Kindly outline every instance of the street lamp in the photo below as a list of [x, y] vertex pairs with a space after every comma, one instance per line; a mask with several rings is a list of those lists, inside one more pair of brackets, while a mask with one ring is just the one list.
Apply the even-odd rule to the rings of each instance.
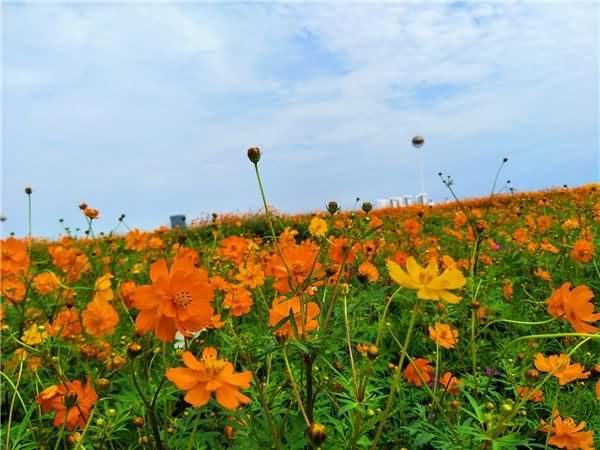
[[[418, 158], [419, 172], [420, 194], [425, 195], [424, 172], [424, 152], [420, 150]], [[423, 137], [419, 135], [413, 136], [412, 143], [413, 147], [418, 150], [423, 147], [425, 141]]]

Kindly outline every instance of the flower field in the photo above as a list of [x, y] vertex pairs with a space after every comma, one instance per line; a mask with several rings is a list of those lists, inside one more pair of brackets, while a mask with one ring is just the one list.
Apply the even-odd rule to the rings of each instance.
[[69, 230], [57, 241], [11, 237], [2, 240], [1, 373], [1, 446], [8, 449], [317, 449], [594, 449], [600, 445], [600, 240], [600, 185], [498, 195], [437, 205], [373, 210], [370, 204], [345, 212], [334, 201], [315, 214], [291, 216], [270, 212], [260, 176], [260, 151], [254, 147], [247, 152], [267, 214], [240, 217], [215, 215], [186, 229], [137, 230], [121, 216], [118, 223], [132, 228], [122, 234], [97, 234], [96, 223], [107, 220], [99, 210], [80, 204], [87, 231], [75, 237]]

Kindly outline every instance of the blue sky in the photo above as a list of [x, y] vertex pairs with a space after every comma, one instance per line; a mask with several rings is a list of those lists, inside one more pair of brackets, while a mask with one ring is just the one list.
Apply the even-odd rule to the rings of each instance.
[[417, 159], [409, 141], [415, 133], [425, 135], [426, 187], [432, 197], [441, 201], [449, 195], [435, 174], [439, 171], [453, 175], [459, 196], [487, 195], [499, 162], [506, 155], [510, 160], [502, 179], [510, 178], [517, 191], [597, 181], [600, 169], [598, 135], [598, 5], [593, 2], [463, 2], [311, 3], [69, 2], [59, 3], [8, 1], [2, 3], [2, 211], [7, 217], [2, 234], [27, 232], [27, 206], [24, 186], [33, 186], [33, 230], [36, 235], [55, 236], [60, 232], [59, 217], [73, 228], [85, 224], [76, 205], [84, 201], [102, 211], [98, 230], [112, 229], [119, 214], [126, 213], [128, 225], [148, 229], [167, 223], [170, 214], [183, 213], [190, 219], [212, 212], [258, 211], [260, 195], [245, 150], [256, 145], [263, 149], [262, 171], [270, 204], [287, 212], [316, 210], [333, 198], [349, 209], [357, 198], [370, 200], [417, 192]]

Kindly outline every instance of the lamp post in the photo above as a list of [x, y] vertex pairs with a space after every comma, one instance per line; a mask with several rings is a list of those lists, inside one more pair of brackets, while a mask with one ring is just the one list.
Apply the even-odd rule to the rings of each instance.
[[[425, 194], [424, 171], [424, 158], [423, 151], [420, 150], [418, 158], [419, 172], [420, 194]], [[414, 148], [418, 150], [423, 147], [425, 141], [423, 137], [417, 134], [412, 140], [412, 144]]]

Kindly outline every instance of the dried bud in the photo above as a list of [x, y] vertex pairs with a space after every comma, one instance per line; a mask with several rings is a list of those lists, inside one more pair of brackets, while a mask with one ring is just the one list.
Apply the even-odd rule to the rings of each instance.
[[257, 147], [252, 147], [247, 150], [247, 154], [248, 158], [253, 164], [257, 164], [259, 161], [261, 157], [261, 152], [259, 148]]
[[79, 205], [79, 209], [84, 210], [88, 208], [88, 205], [84, 202], [83, 202]]
[[322, 424], [314, 422], [306, 429], [306, 434], [308, 438], [312, 444], [317, 446], [321, 444], [326, 440], [327, 434], [326, 427]]
[[144, 421], [143, 417], [139, 416], [135, 416], [133, 420], [133, 424], [137, 427], [140, 428], [144, 425]]
[[481, 305], [477, 300], [473, 300], [470, 305], [472, 309], [479, 309]]
[[139, 343], [135, 342], [131, 342], [128, 346], [127, 348], [127, 352], [128, 356], [132, 359], [138, 356], [143, 350], [143, 348]]
[[68, 435], [67, 441], [71, 444], [76, 444], [80, 441], [81, 437], [81, 433], [77, 432], [75, 432]]
[[32, 188], [28, 186], [28, 187], [25, 188], [25, 192], [27, 195], [31, 195], [32, 193]]
[[479, 233], [481, 233], [485, 231], [485, 224], [482, 222], [477, 222], [476, 227], [476, 231]]
[[373, 208], [373, 207], [372, 203], [368, 202], [364, 202], [361, 207], [364, 212], [368, 214]]
[[336, 201], [331, 201], [327, 204], [327, 208], [328, 212], [332, 215], [339, 211], [339, 207]]
[[372, 344], [368, 346], [367, 351], [367, 357], [371, 360], [372, 360], [376, 359], [379, 353], [379, 350], [377, 346], [373, 344]]
[[529, 369], [526, 373], [527, 378], [531, 380], [535, 380], [539, 379], [539, 373], [537, 370], [533, 369]]
[[96, 380], [96, 388], [101, 392], [105, 391], [109, 388], [110, 384], [110, 381], [106, 378], [100, 378]]

